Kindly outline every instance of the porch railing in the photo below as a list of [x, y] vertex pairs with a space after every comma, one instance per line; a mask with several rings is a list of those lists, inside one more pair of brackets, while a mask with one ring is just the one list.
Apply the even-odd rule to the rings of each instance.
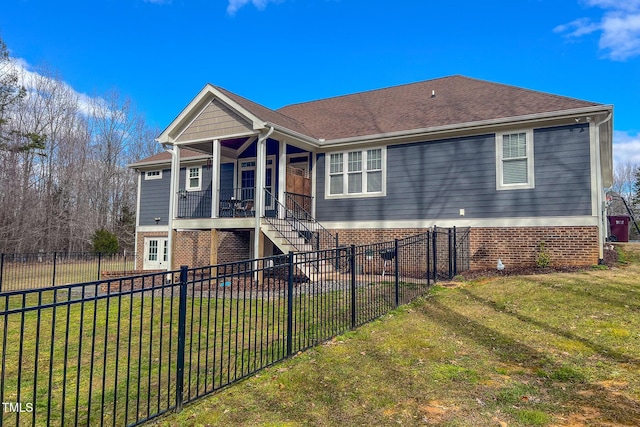
[[231, 189], [223, 189], [219, 190], [218, 215], [221, 218], [232, 218], [255, 217], [255, 203], [254, 199], [255, 195], [255, 188], [233, 188]]
[[211, 204], [212, 200], [211, 195], [211, 190], [189, 191], [181, 188], [177, 193], [177, 206], [178, 204], [177, 215], [178, 218], [210, 218], [212, 213]]
[[[225, 218], [255, 217], [254, 200], [255, 188], [233, 188], [231, 189], [223, 189], [218, 191], [218, 204], [217, 211], [218, 217]], [[185, 219], [202, 218], [212, 218], [212, 193], [210, 189], [197, 191], [187, 191], [182, 189], [177, 192], [178, 207], [177, 212], [177, 217]]]

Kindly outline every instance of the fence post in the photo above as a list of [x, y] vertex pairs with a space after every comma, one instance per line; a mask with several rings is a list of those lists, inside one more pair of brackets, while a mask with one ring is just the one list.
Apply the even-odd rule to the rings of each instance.
[[57, 256], [57, 252], [54, 252], [53, 255], [53, 269], [52, 282], [52, 286], [55, 286], [56, 270], [56, 264]]
[[357, 317], [356, 308], [357, 307], [356, 300], [355, 272], [355, 245], [351, 245], [350, 254], [349, 261], [350, 259], [351, 278], [351, 327], [352, 329], [356, 327], [356, 321]]
[[429, 231], [427, 231], [426, 250], [426, 267], [427, 281], [427, 285], [430, 286], [431, 284], [431, 269], [430, 264], [431, 258], [431, 245], [432, 233]]
[[287, 356], [290, 356], [293, 352], [293, 282], [294, 260], [294, 256], [293, 251], [290, 251], [288, 255], [288, 267], [287, 290], [287, 340], [286, 344], [287, 352]]
[[101, 257], [102, 253], [100, 251], [98, 254], [98, 263], [97, 276], [96, 280], [100, 280], [101, 262]]
[[339, 247], [338, 233], [336, 233], [335, 240], [336, 255], [335, 262], [335, 270], [339, 272], [340, 251], [336, 249]]
[[178, 325], [178, 337], [176, 383], [176, 411], [180, 413], [183, 408], [183, 399], [185, 354], [186, 316], [187, 282], [187, 266], [180, 266], [180, 279]]
[[437, 237], [438, 235], [437, 228], [434, 224], [433, 233], [433, 239], [432, 243], [433, 255], [433, 279], [434, 285], [437, 281]]
[[3, 253], [1, 254], [0, 255], [0, 293], [2, 290], [3, 274], [4, 266], [4, 262], [5, 254]]
[[448, 274], [449, 279], [450, 279], [454, 276], [452, 274], [453, 270], [453, 262], [452, 257], [453, 253], [452, 248], [452, 230], [450, 227], [448, 230], [448, 265], [449, 269]]
[[399, 252], [399, 248], [398, 239], [396, 238], [394, 242], [394, 247], [395, 255], [394, 259], [395, 281], [395, 307], [397, 308], [399, 305]]
[[458, 274], [457, 267], [457, 233], [455, 225], [453, 228], [453, 276], [455, 276]]

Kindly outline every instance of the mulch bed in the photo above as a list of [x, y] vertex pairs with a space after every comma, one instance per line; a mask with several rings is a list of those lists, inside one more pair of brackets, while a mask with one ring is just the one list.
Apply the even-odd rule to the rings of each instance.
[[[544, 267], [531, 266], [527, 267], [519, 267], [505, 268], [502, 272], [495, 269], [489, 269], [466, 271], [457, 276], [466, 281], [476, 280], [480, 278], [486, 278], [508, 276], [531, 275], [557, 273], [568, 273], [588, 270], [592, 267], [586, 266], [552, 266]], [[617, 253], [613, 246], [607, 245], [604, 250], [604, 265], [610, 268], [616, 265], [618, 258]]]

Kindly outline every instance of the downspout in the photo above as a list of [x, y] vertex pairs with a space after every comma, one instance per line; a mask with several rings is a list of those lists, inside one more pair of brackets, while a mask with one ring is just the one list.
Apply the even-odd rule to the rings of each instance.
[[[163, 149], [171, 154], [172, 161], [171, 162], [171, 169], [170, 190], [169, 201], [168, 224], [167, 249], [167, 271], [172, 271], [173, 255], [173, 226], [174, 208], [176, 193], [177, 193], [175, 176], [174, 171], [174, 166], [176, 162], [177, 152], [167, 144], [162, 144]], [[179, 167], [178, 169], [178, 177], [179, 175]]]
[[[256, 171], [260, 168], [261, 173], [257, 176], [256, 185], [255, 202], [256, 200], [255, 211], [254, 242], [253, 258], [256, 259], [259, 257], [259, 244], [260, 240], [259, 238], [260, 232], [261, 216], [263, 211], [264, 203], [264, 174], [265, 164], [260, 165], [256, 161]], [[272, 125], [267, 133], [258, 137], [256, 148], [256, 158], [257, 160], [261, 158], [263, 164], [266, 162], [266, 156], [262, 155], [266, 150], [262, 151], [263, 145], [268, 138], [274, 131], [274, 128]]]
[[609, 112], [605, 119], [596, 123], [596, 158], [597, 172], [596, 177], [598, 194], [597, 201], [598, 208], [599, 240], [599, 264], [604, 264], [604, 245], [606, 229], [604, 214], [604, 207], [603, 200], [604, 190], [602, 182], [602, 167], [601, 162], [600, 139], [600, 126], [612, 119], [612, 112]]

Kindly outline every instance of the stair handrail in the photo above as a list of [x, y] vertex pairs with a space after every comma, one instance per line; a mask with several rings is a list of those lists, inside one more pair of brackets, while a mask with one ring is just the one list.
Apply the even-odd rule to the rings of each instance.
[[[285, 218], [279, 218], [276, 214], [276, 218], [264, 215], [265, 220], [271, 224], [281, 236], [287, 240], [291, 246], [293, 246], [298, 251], [302, 250], [293, 241], [293, 237], [299, 237], [301, 232], [313, 238], [313, 233], [303, 222], [292, 215], [285, 215]], [[292, 226], [292, 230], [297, 235], [293, 236], [287, 236], [278, 223], [278, 222], [284, 221]], [[273, 196], [269, 190], [265, 188], [265, 195], [269, 195], [276, 204], [276, 212], [279, 210], [278, 207], [282, 207], [288, 214], [288, 209], [274, 196]]]
[[[270, 196], [276, 202], [276, 213], [281, 206], [285, 212], [284, 218], [274, 218], [266, 216], [264, 217], [269, 223], [275, 227], [278, 232], [283, 237], [296, 249], [301, 250], [293, 242], [278, 226], [278, 220], [283, 220], [291, 225], [296, 234], [295, 238], [299, 236], [307, 240], [316, 241], [312, 245], [315, 250], [319, 249], [320, 239], [320, 232], [332, 239], [331, 241], [335, 243], [335, 237], [293, 199], [291, 199], [302, 211], [306, 213], [305, 220], [300, 219], [295, 212], [290, 209], [270, 193], [269, 189], [264, 188], [265, 194]], [[311, 224], [317, 226], [317, 228], [311, 228], [306, 224]]]
[[[292, 197], [291, 198], [292, 193], [285, 192], [286, 201], [288, 202], [290, 201], [300, 210], [305, 213], [305, 219], [318, 227], [318, 233], [322, 232], [326, 238], [330, 241], [335, 242], [336, 240], [334, 235], [330, 232], [309, 212], [303, 207]], [[289, 212], [289, 210], [286, 206], [289, 203], [285, 203], [285, 209]]]

